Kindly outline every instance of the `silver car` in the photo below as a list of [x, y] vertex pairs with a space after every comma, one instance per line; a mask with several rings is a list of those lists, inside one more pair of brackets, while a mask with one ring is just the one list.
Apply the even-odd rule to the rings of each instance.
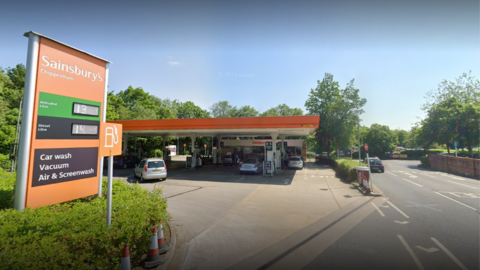
[[244, 161], [243, 161], [240, 167], [240, 174], [248, 172], [253, 173], [260, 173], [262, 170], [262, 166], [258, 159], [248, 158]]
[[289, 160], [287, 165], [289, 169], [290, 168], [303, 169], [304, 164], [303, 159], [299, 156], [291, 156]]
[[144, 182], [144, 180], [158, 179], [162, 179], [167, 180], [167, 168], [165, 163], [163, 159], [157, 158], [147, 158], [140, 161], [140, 162], [135, 168], [134, 172], [135, 176], [140, 178], [140, 183]]

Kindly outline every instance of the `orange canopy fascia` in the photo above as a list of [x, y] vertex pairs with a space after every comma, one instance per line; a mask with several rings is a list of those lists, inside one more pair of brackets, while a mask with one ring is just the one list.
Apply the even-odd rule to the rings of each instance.
[[108, 121], [111, 123], [123, 124], [123, 133], [138, 135], [180, 136], [188, 136], [193, 133], [199, 136], [237, 135], [241, 136], [250, 135], [269, 135], [273, 133], [280, 135], [310, 135], [319, 127], [320, 116], [291, 116], [269, 117], [251, 117], [229, 118], [206, 118], [184, 119], [135, 120]]

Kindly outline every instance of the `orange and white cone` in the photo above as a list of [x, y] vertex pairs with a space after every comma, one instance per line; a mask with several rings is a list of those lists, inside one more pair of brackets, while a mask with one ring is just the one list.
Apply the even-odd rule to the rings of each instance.
[[163, 254], [169, 251], [170, 250], [168, 245], [165, 243], [165, 239], [164, 236], [162, 220], [160, 218], [159, 222], [160, 222], [158, 236], [158, 242], [159, 254]]
[[131, 266], [129, 253], [129, 249], [127, 244], [124, 245], [124, 247], [121, 262], [120, 270], [131, 270]]
[[147, 258], [142, 262], [142, 266], [145, 268], [150, 269], [148, 268], [153, 268], [161, 264], [165, 263], [165, 261], [159, 254], [158, 246], [157, 233], [156, 226], [154, 225], [153, 229], [153, 233], [152, 233], [150, 246], [148, 251]]

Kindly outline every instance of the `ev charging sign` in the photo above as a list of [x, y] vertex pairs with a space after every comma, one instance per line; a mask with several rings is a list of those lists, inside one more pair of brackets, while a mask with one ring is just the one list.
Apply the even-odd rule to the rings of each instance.
[[99, 136], [104, 119], [108, 69], [108, 61], [99, 58], [34, 32], [29, 32], [24, 35], [29, 37], [25, 91], [16, 186], [15, 197], [15, 209], [21, 210], [27, 207], [34, 208], [68, 201], [95, 194], [98, 190], [99, 174], [100, 140]]

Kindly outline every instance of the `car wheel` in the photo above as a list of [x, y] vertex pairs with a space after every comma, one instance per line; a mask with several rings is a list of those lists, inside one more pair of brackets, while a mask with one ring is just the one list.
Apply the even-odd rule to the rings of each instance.
[[142, 183], [144, 182], [143, 173], [142, 175], [141, 173], [139, 182]]
[[127, 167], [127, 164], [123, 164], [122, 168], [125, 169], [127, 169], [128, 165]]

